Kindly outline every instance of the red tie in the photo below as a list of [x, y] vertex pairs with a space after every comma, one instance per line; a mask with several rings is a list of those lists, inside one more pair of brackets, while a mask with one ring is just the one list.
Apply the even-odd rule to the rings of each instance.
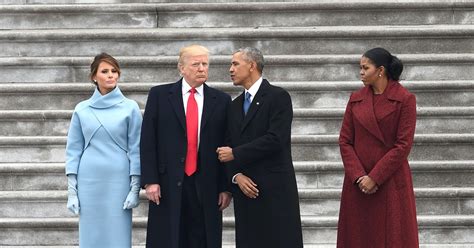
[[187, 136], [187, 150], [185, 166], [185, 171], [186, 175], [191, 176], [196, 171], [197, 167], [197, 156], [198, 134], [198, 108], [197, 103], [194, 97], [194, 93], [196, 92], [196, 88], [192, 88], [187, 102], [186, 118]]

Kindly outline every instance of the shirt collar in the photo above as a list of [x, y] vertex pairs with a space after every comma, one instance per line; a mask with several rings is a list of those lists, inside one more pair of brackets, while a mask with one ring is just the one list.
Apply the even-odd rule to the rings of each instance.
[[251, 99], [253, 99], [258, 91], [261, 84], [263, 80], [263, 77], [261, 77], [247, 90], [245, 90], [245, 93], [249, 92], [251, 95]]
[[[184, 95], [188, 93], [191, 89], [192, 88], [183, 77], [182, 80], [182, 94]], [[195, 88], [197, 92], [200, 96], [203, 96], [203, 91], [204, 87], [203, 85], [205, 84], [203, 84], [196, 88]]]

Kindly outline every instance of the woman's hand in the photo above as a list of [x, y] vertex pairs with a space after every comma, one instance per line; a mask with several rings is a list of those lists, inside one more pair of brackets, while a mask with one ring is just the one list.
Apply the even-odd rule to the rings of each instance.
[[375, 193], [378, 189], [378, 187], [375, 181], [371, 179], [368, 175], [366, 175], [359, 178], [356, 183], [357, 183], [361, 191], [366, 194], [371, 194]]

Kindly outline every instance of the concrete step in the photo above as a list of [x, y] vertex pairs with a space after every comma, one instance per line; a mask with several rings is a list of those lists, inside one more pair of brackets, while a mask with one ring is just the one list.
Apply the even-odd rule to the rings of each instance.
[[[90, 97], [95, 87], [90, 82], [77, 82], [75, 83], [26, 83], [0, 84], [0, 104], [3, 110], [35, 110], [72, 109], [79, 102]], [[294, 108], [324, 108], [345, 107], [347, 103], [350, 93], [362, 87], [362, 83], [358, 81], [331, 81], [275, 82], [271, 81], [273, 85], [285, 88], [291, 95]], [[428, 81], [414, 81], [410, 80], [400, 82], [417, 96], [417, 106], [421, 107], [438, 106], [471, 106], [474, 101], [474, 81], [470, 80]], [[149, 89], [154, 86], [172, 82], [150, 83], [128, 82], [121, 82], [120, 87], [126, 96], [138, 102], [140, 106], [144, 108]], [[234, 86], [229, 82], [209, 82], [208, 85], [229, 93], [234, 97], [242, 93], [243, 88]]]
[[0, 191], [11, 191], [15, 190], [19, 191], [24, 190], [67, 190], [67, 179], [65, 176], [65, 166], [64, 162], [54, 163], [46, 163], [42, 162], [34, 163], [26, 162], [28, 163], [0, 163], [0, 180], [3, 184], [0, 184]]
[[45, 29], [68, 28], [72, 29], [89, 28], [162, 28], [166, 27], [183, 28], [192, 27], [196, 28], [211, 27], [270, 27], [315, 26], [358, 25], [425, 25], [448, 24], [474, 24], [472, 16], [472, 2], [460, 1], [436, 1], [391, 2], [371, 2], [363, 1], [349, 2], [345, 1], [331, 2], [309, 2], [303, 3], [287, 2], [265, 3], [185, 3], [162, 4], [158, 3], [150, 4], [143, 3], [125, 4], [105, 4], [97, 5], [93, 4], [47, 5], [6, 5], [0, 6], [0, 24], [3, 29]]
[[37, 5], [29, 4], [27, 5], [0, 5], [0, 24], [3, 29], [43, 29], [66, 28], [72, 29], [77, 28], [121, 28], [157, 28], [158, 13], [156, 7], [161, 5], [138, 4], [136, 5], [129, 4], [125, 5], [109, 4], [59, 5]]
[[66, 137], [62, 136], [50, 136], [48, 137], [44, 136], [36, 137], [28, 136], [8, 137], [2, 136], [0, 139], [0, 163], [7, 162], [61, 162], [65, 161], [65, 151]]
[[[362, 51], [358, 54], [336, 55], [271, 55], [265, 56], [266, 65], [264, 74], [269, 80], [282, 81], [357, 81], [359, 77], [359, 62]], [[19, 57], [17, 58], [0, 58], [0, 83], [20, 82], [25, 83], [40, 83], [88, 82], [87, 76], [92, 57]], [[399, 57], [404, 61], [405, 69], [401, 78], [408, 81], [471, 80], [474, 76], [474, 53], [458, 53], [456, 54], [400, 54]], [[177, 56], [117, 56], [123, 71], [120, 82], [171, 82], [175, 81], [180, 77], [176, 68]], [[216, 55], [211, 57], [210, 74], [209, 81], [231, 81], [228, 73], [231, 55]]]
[[[4, 136], [0, 136], [0, 163], [33, 162], [59, 162], [64, 161], [64, 150], [66, 141], [66, 137], [62, 136], [18, 136], [14, 137]], [[415, 135], [415, 143], [410, 155], [411, 160], [474, 160], [474, 155], [472, 151], [474, 140], [474, 134], [467, 133], [461, 134], [456, 133], [454, 134], [419, 134]], [[292, 135], [292, 153], [294, 161], [340, 161], [338, 141], [338, 135]]]
[[[472, 178], [474, 175], [474, 161], [466, 160], [454, 160], [450, 161], [444, 160], [426, 160], [424, 161], [410, 160], [410, 166], [412, 173], [414, 186], [422, 188], [431, 187], [470, 187], [474, 186]], [[342, 162], [312, 161], [295, 161], [294, 164], [298, 184], [300, 188], [338, 189], [342, 187], [343, 183], [344, 174]]]
[[[417, 113], [416, 134], [455, 133], [474, 133], [474, 107], [417, 107]], [[294, 109], [294, 115], [292, 127], [292, 133], [296, 135], [329, 134], [338, 134], [340, 129], [345, 108], [340, 108], [302, 109]]]
[[[107, 3], [112, 4], [141, 3], [167, 3], [171, 2], [178, 3], [191, 3], [196, 1], [190, 0], [172, 0], [174, 1], [166, 0], [0, 0], [0, 4], [5, 5], [28, 5], [32, 4], [43, 5], [71, 4], [79, 5], [92, 3], [101, 4]], [[306, 0], [249, 0], [248, 2], [309, 2]], [[239, 1], [227, 0], [202, 0], [198, 2], [211, 4], [220, 3], [230, 3], [237, 2]], [[367, 3], [363, 0], [341, 0], [337, 2], [350, 4]], [[375, 4], [382, 4], [388, 2], [387, 0], [373, 0], [372, 3]], [[462, 0], [451, 0], [448, 2], [452, 2], [454, 7], [458, 6]], [[403, 4], [408, 4], [413, 0], [397, 0], [398, 3]], [[326, 0], [318, 0], [317, 3], [334, 3], [334, 1]], [[442, 0], [428, 0], [434, 3], [442, 2]], [[367, 6], [373, 6], [371, 5], [367, 4]]]
[[[474, 158], [470, 153], [471, 153], [473, 145], [472, 134], [419, 134], [415, 139], [415, 143], [409, 157], [413, 160], [425, 160], [429, 159], [442, 160], [471, 159]], [[293, 135], [293, 158], [296, 160], [309, 160], [336, 161], [340, 159], [339, 151], [339, 147], [337, 144], [337, 135], [315, 135], [299, 136]]]
[[170, 28], [148, 29], [68, 29], [46, 30], [6, 30], [0, 31], [0, 56], [4, 57], [45, 56], [93, 56], [105, 50], [112, 55], [131, 56], [175, 56], [184, 44], [198, 43], [208, 47], [213, 55], [230, 54], [241, 46], [253, 46], [259, 48], [266, 55], [291, 54], [297, 55], [316, 54], [361, 54], [368, 49], [380, 46], [389, 49], [393, 54], [408, 53], [420, 54], [425, 53], [461, 53], [474, 50], [474, 25], [427, 25], [389, 26], [378, 25], [374, 26], [334, 26], [282, 28], [198, 28]]
[[[66, 136], [69, 128], [72, 110], [0, 110], [0, 121], [2, 124], [0, 128], [0, 132], [5, 136]], [[419, 107], [417, 111], [417, 133], [421, 134], [426, 133], [474, 133], [474, 107]], [[344, 112], [344, 108], [327, 108], [317, 109], [295, 108], [292, 129], [292, 133], [296, 135], [327, 134], [335, 134], [339, 133]]]
[[[74, 217], [66, 208], [67, 194], [66, 190], [58, 191], [37, 191], [0, 191], [0, 218], [41, 218]], [[447, 188], [415, 188], [418, 215], [474, 215], [474, 187], [458, 188], [451, 187]], [[299, 188], [301, 215], [328, 216], [338, 216], [339, 212], [340, 198], [341, 189], [327, 189]], [[146, 199], [145, 193], [142, 189], [141, 199], [141, 203], [133, 212], [134, 216], [139, 217], [146, 217], [148, 212], [148, 203]], [[233, 208], [231, 207], [224, 211], [224, 216], [233, 217]]]
[[[58, 163], [0, 163], [0, 179], [3, 183], [0, 186], [0, 191], [8, 191], [65, 190], [67, 185], [65, 175], [64, 162]], [[432, 161], [428, 160], [426, 161], [410, 161], [410, 166], [412, 171], [414, 186], [422, 188], [431, 187], [474, 187], [472, 179], [474, 175], [474, 160], [456, 160], [450, 161], [436, 160]], [[295, 161], [294, 164], [299, 189], [300, 188], [331, 189], [338, 189], [342, 187], [344, 174], [343, 169], [342, 162], [313, 161]]]
[[[474, 134], [416, 134], [414, 144], [409, 157], [412, 160], [474, 160], [474, 155], [472, 152], [474, 141]], [[336, 161], [340, 160], [340, 153], [338, 143], [338, 135], [292, 135], [292, 153], [294, 161]]]
[[[448, 188], [415, 188], [417, 215], [474, 215], [474, 188], [458, 188], [450, 187]], [[341, 189], [303, 189], [299, 188], [300, 202], [300, 210], [302, 215], [323, 216], [338, 216], [339, 212]]]
[[[0, 235], [1, 245], [77, 245], [77, 218], [0, 218]], [[420, 243], [437, 244], [462, 244], [474, 243], [474, 216], [470, 215], [446, 215], [442, 216], [418, 216]], [[304, 242], [310, 244], [334, 244], [336, 240], [337, 217], [302, 216], [303, 236]], [[145, 240], [146, 217], [136, 217], [134, 220], [133, 243], [139, 245], [143, 245]], [[233, 228], [234, 222], [233, 218], [227, 217], [224, 220], [223, 243], [227, 245], [234, 244], [234, 235]]]

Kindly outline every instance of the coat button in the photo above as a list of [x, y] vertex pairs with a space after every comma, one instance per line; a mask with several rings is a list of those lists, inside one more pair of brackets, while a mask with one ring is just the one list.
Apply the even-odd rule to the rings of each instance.
[[180, 160], [182, 164], [183, 163], [185, 162], [185, 158], [181, 158]]
[[182, 182], [180, 181], [178, 181], [177, 185], [179, 188], [182, 184]]

